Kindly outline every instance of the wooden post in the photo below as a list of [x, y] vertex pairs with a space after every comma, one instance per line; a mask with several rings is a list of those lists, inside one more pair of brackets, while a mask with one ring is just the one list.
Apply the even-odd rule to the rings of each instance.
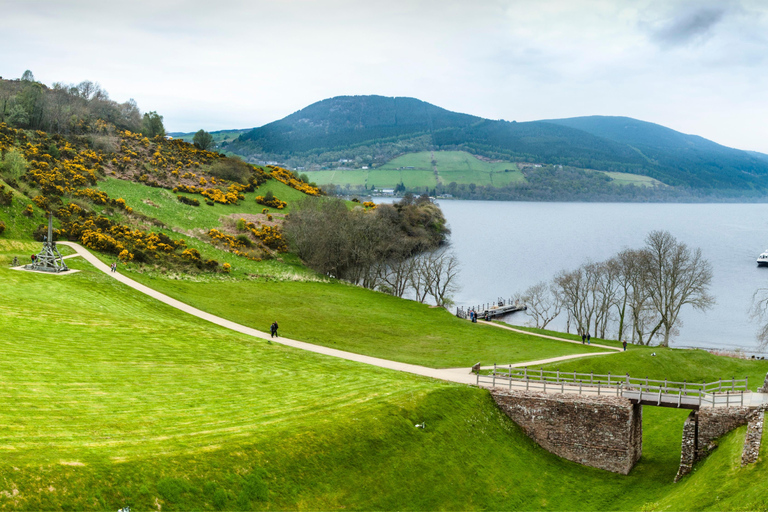
[[746, 376], [745, 379], [745, 391], [748, 391], [748, 376]]
[[611, 373], [609, 370], [608, 377], [608, 384], [610, 387], [611, 381]]
[[685, 395], [687, 395], [687, 391], [686, 386], [687, 388], [687, 383], [685, 379], [684, 380], [683, 391]]
[[598, 396], [600, 395], [601, 383], [598, 379], [597, 385], [598, 383], [597, 392]]
[[592, 384], [593, 382], [594, 372], [591, 372], [590, 377], [590, 383]]
[[527, 379], [528, 379], [527, 369], [527, 365], [525, 368], [524, 366], [524, 378]]
[[529, 380], [527, 376], [525, 377], [526, 385], [526, 391], [530, 390], [529, 389]]
[[556, 380], [559, 384], [560, 380], [560, 372], [558, 368], [556, 371], [557, 372], [556, 375]]
[[583, 394], [582, 393], [582, 381], [580, 378], [579, 383], [579, 395]]

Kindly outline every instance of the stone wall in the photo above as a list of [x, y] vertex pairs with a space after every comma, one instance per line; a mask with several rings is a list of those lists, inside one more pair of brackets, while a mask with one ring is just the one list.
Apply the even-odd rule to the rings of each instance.
[[759, 389], [758, 387], [757, 392], [764, 393], [768, 393], [768, 375], [767, 373], [763, 384]]
[[498, 406], [534, 440], [545, 449], [568, 460], [622, 474], [628, 474], [642, 453], [642, 408], [626, 399], [617, 397], [567, 395], [493, 389], [491, 393]]
[[753, 412], [749, 420], [741, 461], [742, 466], [757, 462], [759, 454], [763, 432], [764, 416], [763, 409]]
[[684, 423], [681, 450], [681, 460], [679, 469], [675, 478], [676, 482], [683, 476], [691, 472], [694, 463], [706, 457], [716, 446], [715, 440], [740, 426], [749, 424], [742, 457], [742, 464], [756, 462], [759, 451], [762, 434], [763, 408], [753, 409], [742, 407], [704, 408], [697, 411], [692, 411]]

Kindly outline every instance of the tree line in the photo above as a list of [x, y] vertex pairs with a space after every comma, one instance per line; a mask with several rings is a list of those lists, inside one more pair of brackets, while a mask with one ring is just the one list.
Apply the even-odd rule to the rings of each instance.
[[78, 135], [96, 133], [106, 133], [115, 128], [135, 132], [140, 132], [149, 137], [164, 136], [163, 117], [155, 112], [142, 113], [133, 99], [120, 103], [110, 99], [108, 94], [99, 84], [87, 80], [74, 85], [56, 81], [49, 87], [35, 80], [33, 73], [27, 69], [19, 80], [0, 80], [0, 123], [6, 123], [14, 128], [39, 130], [51, 133]]
[[383, 204], [373, 207], [372, 202], [349, 209], [347, 203], [337, 198], [307, 198], [297, 204], [286, 220], [284, 229], [297, 255], [311, 268], [328, 276], [402, 297], [409, 293], [422, 303], [431, 300], [440, 305], [450, 305], [458, 271], [458, 261], [447, 247], [449, 232], [441, 209], [426, 196], [407, 195], [395, 204]]
[[601, 338], [627, 339], [633, 343], [647, 345], [657, 342], [663, 346], [668, 346], [671, 337], [679, 332], [681, 325], [679, 315], [683, 307], [689, 306], [701, 310], [709, 309], [716, 301], [708, 292], [712, 277], [712, 266], [702, 255], [700, 249], [691, 249], [666, 231], [654, 231], [648, 234], [645, 247], [638, 249], [627, 249], [602, 262], [588, 262], [573, 270], [563, 270], [550, 282], [540, 282], [518, 295], [518, 299], [528, 306], [527, 312], [537, 327], [542, 328], [563, 312], [566, 316], [567, 332], [573, 327], [578, 334], [590, 333]]

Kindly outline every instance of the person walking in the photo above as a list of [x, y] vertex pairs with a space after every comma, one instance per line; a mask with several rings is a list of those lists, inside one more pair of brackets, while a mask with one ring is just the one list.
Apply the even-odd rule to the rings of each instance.
[[275, 320], [275, 322], [273, 322], [270, 328], [271, 333], [271, 337], [279, 337], [277, 332], [278, 330], [278, 324]]
[[583, 331], [581, 335], [582, 340], [582, 344], [585, 344], [586, 342], [586, 335]]
[[627, 347], [627, 342], [625, 338], [622, 342], [623, 350], [624, 351], [626, 351]]
[[589, 332], [587, 332], [586, 337], [587, 344], [589, 345], [591, 344], [590, 341], [591, 337]]

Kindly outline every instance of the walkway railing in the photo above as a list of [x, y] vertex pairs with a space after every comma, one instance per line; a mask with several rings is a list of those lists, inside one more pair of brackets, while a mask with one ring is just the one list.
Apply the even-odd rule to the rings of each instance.
[[694, 383], [631, 377], [627, 375], [602, 374], [537, 370], [533, 369], [495, 366], [490, 374], [477, 373], [477, 386], [484, 385], [497, 388], [520, 389], [553, 393], [617, 396], [626, 398], [641, 403], [671, 407], [695, 408], [744, 405], [744, 393], [748, 391], [748, 378], [721, 380], [713, 382]]

